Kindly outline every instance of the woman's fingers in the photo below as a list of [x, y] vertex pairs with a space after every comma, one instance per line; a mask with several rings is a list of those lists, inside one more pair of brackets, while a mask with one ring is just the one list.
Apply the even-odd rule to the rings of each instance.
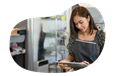
[[62, 68], [64, 68], [68, 66], [65, 64], [58, 64], [58, 66], [60, 66]]
[[84, 64], [90, 65], [90, 63], [86, 61], [84, 61], [80, 63], [86, 63]]
[[89, 62], [85, 61], [83, 62], [86, 63], [88, 66], [89, 64]]

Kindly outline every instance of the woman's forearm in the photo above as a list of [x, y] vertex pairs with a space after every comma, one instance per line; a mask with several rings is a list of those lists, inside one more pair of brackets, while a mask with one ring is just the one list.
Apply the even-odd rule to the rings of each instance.
[[70, 56], [66, 59], [64, 59], [59, 62], [70, 62], [74, 61], [74, 56]]

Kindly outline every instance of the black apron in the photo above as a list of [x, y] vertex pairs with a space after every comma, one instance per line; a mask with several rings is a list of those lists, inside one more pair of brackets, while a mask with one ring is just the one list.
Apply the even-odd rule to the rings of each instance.
[[46, 33], [45, 35], [44, 31], [41, 37], [41, 40], [39, 40], [39, 44], [38, 55], [38, 61], [41, 60], [42, 60], [44, 59], [44, 55], [45, 51], [44, 46], [45, 37]]
[[[77, 34], [76, 41], [74, 43], [73, 49], [75, 56], [75, 62], [81, 62], [86, 61], [90, 63], [91, 64], [92, 63], [98, 58], [99, 54], [97, 49], [96, 44], [97, 33], [96, 32], [95, 39], [92, 41], [86, 41], [78, 39], [78, 32]], [[77, 68], [74, 68], [74, 70], [77, 70]]]

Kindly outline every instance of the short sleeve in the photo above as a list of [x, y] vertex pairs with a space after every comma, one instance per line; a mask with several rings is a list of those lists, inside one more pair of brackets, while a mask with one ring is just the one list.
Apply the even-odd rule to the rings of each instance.
[[71, 56], [75, 56], [73, 51], [73, 47], [75, 39], [75, 36], [72, 36], [72, 40], [70, 37], [69, 42], [69, 44], [68, 42], [67, 48], [69, 52], [70, 57]]
[[98, 41], [99, 49], [99, 53], [101, 53], [103, 49], [105, 42], [105, 31], [104, 33], [101, 29], [101, 31], [99, 31], [97, 39]]

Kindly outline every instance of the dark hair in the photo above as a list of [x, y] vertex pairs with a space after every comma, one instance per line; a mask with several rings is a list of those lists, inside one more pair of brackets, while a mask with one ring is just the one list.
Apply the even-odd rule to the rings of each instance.
[[76, 27], [73, 20], [74, 16], [79, 15], [81, 17], [85, 17], [87, 19], [89, 15], [90, 19], [89, 24], [89, 30], [90, 28], [89, 34], [91, 34], [92, 36], [93, 30], [93, 29], [98, 30], [98, 28], [97, 28], [95, 23], [91, 15], [88, 10], [84, 7], [83, 6], [79, 6], [75, 8], [72, 12], [70, 20], [70, 37], [71, 39], [73, 34], [74, 35], [76, 36], [76, 32], [78, 32], [80, 30], [77, 28]]

